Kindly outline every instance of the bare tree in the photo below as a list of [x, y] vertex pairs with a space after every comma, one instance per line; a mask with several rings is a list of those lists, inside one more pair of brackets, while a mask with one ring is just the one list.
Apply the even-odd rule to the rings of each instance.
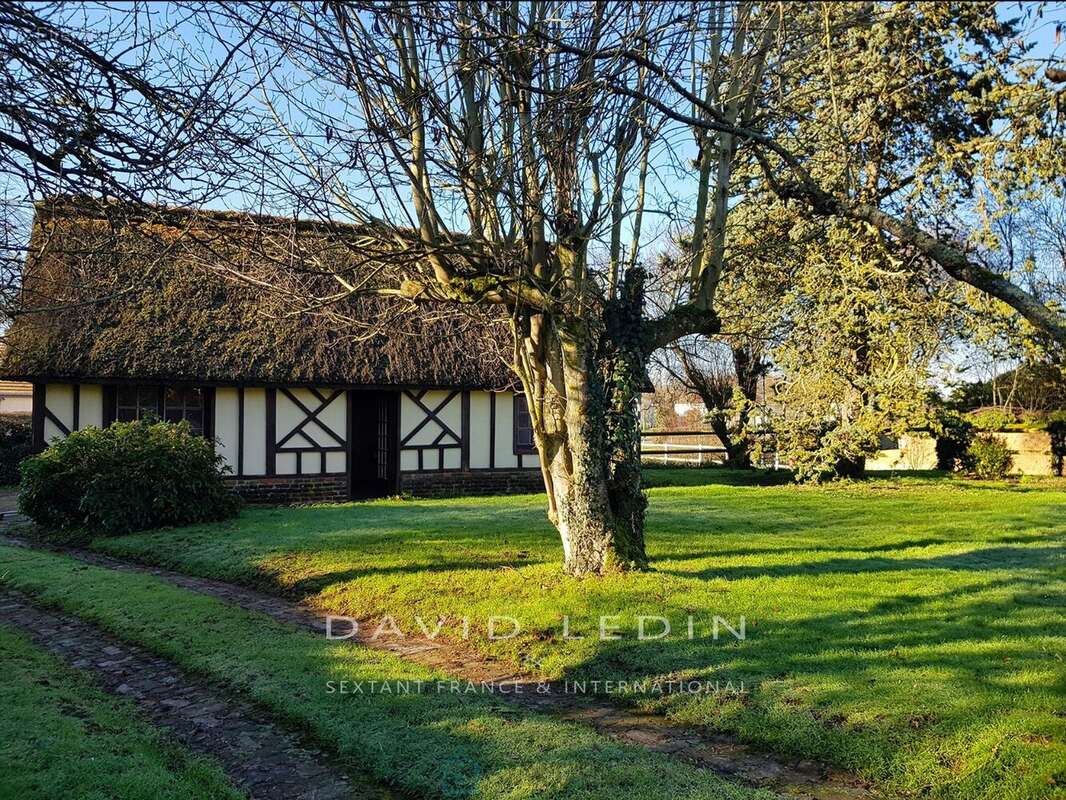
[[[232, 276], [256, 282], [304, 308], [322, 308], [353, 292], [373, 292], [403, 302], [495, 308], [509, 320], [514, 336], [512, 366], [528, 399], [548, 500], [548, 515], [561, 534], [567, 572], [581, 574], [644, 567], [644, 497], [640, 485], [638, 399], [651, 352], [681, 337], [718, 331], [713, 298], [723, 270], [725, 218], [738, 141], [701, 123], [664, 126], [650, 69], [631, 65], [625, 53], [643, 53], [688, 81], [700, 95], [690, 114], [698, 121], [721, 117], [744, 125], [751, 115], [780, 11], [757, 12], [751, 4], [684, 7], [652, 3], [462, 2], [433, 4], [328, 3], [321, 6], [274, 6], [252, 57], [266, 80], [259, 99], [284, 138], [263, 176], [301, 214], [360, 223], [367, 237], [360, 249], [363, 276], [403, 270], [409, 277], [393, 286], [334, 273], [334, 291], [309, 293], [280, 272], [228, 267]], [[697, 195], [685, 227], [692, 232], [684, 286], [675, 303], [652, 319], [644, 312], [645, 276], [640, 257], [653, 181], [659, 196]], [[245, 6], [226, 12], [235, 30], [262, 6]], [[688, 142], [698, 149], [693, 163], [681, 157]], [[689, 175], [686, 191], [677, 186], [677, 172]]]
[[744, 342], [724, 337], [709, 341], [701, 337], [688, 337], [671, 345], [659, 360], [660, 365], [681, 385], [699, 397], [707, 412], [707, 422], [726, 451], [726, 466], [745, 470], [752, 466], [752, 435], [748, 424], [752, 409], [756, 407], [760, 380], [769, 370], [770, 364], [759, 342]]
[[188, 12], [164, 19], [148, 7], [134, 4], [120, 13], [103, 14], [75, 4], [53, 3], [30, 4], [0, 1], [0, 172], [10, 193], [20, 188], [27, 200], [64, 192], [97, 197], [205, 202], [216, 197], [234, 172], [230, 158], [234, 119], [229, 113], [240, 98], [233, 95], [232, 55], [257, 33], [259, 23], [253, 18], [239, 41], [212, 56], [180, 50], [174, 34], [187, 21]]
[[[1054, 150], [1027, 148], [1054, 126], [1051, 111], [1026, 128], [1032, 97], [1006, 23], [991, 25], [967, 4], [942, 4], [920, 16], [905, 4], [785, 5], [777, 3], [507, 2], [376, 3], [366, 2], [207, 4], [194, 18], [227, 53], [215, 67], [250, 76], [224, 94], [249, 97], [241, 113], [271, 129], [262, 136], [221, 136], [201, 150], [193, 136], [186, 154], [219, 175], [248, 177], [259, 204], [323, 222], [357, 222], [358, 237], [338, 229], [334, 247], [348, 250], [344, 259], [262, 235], [272, 257], [234, 264], [220, 257], [207, 266], [279, 298], [285, 313], [324, 312], [354, 294], [375, 294], [402, 310], [407, 304], [451, 304], [505, 317], [515, 337], [511, 365], [528, 398], [552, 520], [560, 532], [567, 571], [580, 574], [644, 566], [644, 499], [640, 486], [636, 401], [651, 352], [684, 339], [718, 334], [720, 292], [730, 268], [729, 220], [740, 202], [759, 202], [752, 174], [777, 196], [802, 202], [814, 212], [860, 222], [1006, 303], [1054, 339], [1066, 341], [1062, 312], [993, 270], [980, 266], [935, 212], [920, 216], [926, 194], [902, 195], [928, 177], [945, 145], [952, 145], [952, 168], [965, 173], [968, 147], [996, 139], [983, 115], [1002, 112], [1015, 121], [1011, 168], [1033, 152], [1053, 160]], [[133, 153], [131, 175], [152, 175], [154, 151], [96, 135], [92, 114], [46, 116], [48, 147], [10, 149], [35, 170], [53, 169], [56, 152], [69, 164], [56, 173], [100, 181], [91, 168], [119, 153]], [[903, 115], [854, 132], [844, 124], [847, 100], [865, 115], [873, 107], [863, 69], [841, 70], [835, 58], [844, 54], [892, 78], [892, 36], [903, 37], [915, 75], [892, 93], [930, 90]], [[140, 127], [149, 144], [168, 143], [217, 118], [193, 97], [154, 96], [122, 69], [114, 73], [85, 55], [103, 97], [144, 98], [173, 126]], [[667, 242], [651, 221], [666, 219], [672, 241], [684, 241], [679, 284], [651, 314], [645, 309], [646, 255]], [[921, 134], [898, 139], [915, 148], [895, 154], [894, 171], [850, 177], [867, 158], [871, 148], [894, 142], [901, 127]], [[1012, 64], [1000, 76], [951, 64], [952, 54], [972, 48]], [[975, 108], [960, 99], [959, 83], [971, 79], [1014, 90], [1007, 107], [992, 107], [1003, 94], [974, 91]], [[926, 172], [905, 174], [904, 165], [920, 162]], [[866, 38], [872, 30], [883, 38], [872, 48]]]

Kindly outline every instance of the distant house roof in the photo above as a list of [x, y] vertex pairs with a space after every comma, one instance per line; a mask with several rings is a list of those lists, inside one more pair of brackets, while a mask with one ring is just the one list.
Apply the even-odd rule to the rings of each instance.
[[0, 380], [0, 396], [32, 396], [33, 388], [32, 384], [28, 382]]
[[[19, 379], [127, 380], [265, 384], [308, 383], [354, 386], [397, 386], [513, 388], [516, 381], [506, 362], [512, 347], [507, 320], [493, 310], [424, 303], [404, 307], [397, 315], [397, 300], [370, 294], [353, 294], [316, 313], [295, 313], [268, 290], [221, 275], [230, 264], [245, 263], [268, 251], [281, 264], [288, 258], [297, 280], [338, 289], [339, 284], [326, 274], [336, 262], [348, 281], [359, 280], [361, 231], [353, 226], [317, 224], [223, 212], [145, 207], [143, 213], [108, 214], [108, 207], [75, 199], [38, 204], [23, 279], [21, 306], [9, 331], [0, 376]], [[404, 277], [400, 268], [376, 265], [367, 282], [394, 282]]]

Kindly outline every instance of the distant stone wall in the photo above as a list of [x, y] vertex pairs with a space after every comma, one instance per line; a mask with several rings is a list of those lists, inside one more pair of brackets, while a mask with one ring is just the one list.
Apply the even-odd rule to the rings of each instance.
[[1051, 438], [1049, 433], [1042, 431], [1036, 432], [993, 432], [994, 436], [1002, 441], [1013, 451], [1014, 473], [1030, 475], [1053, 475], [1052, 465]]
[[422, 472], [401, 472], [401, 492], [421, 497], [445, 497], [469, 495], [508, 494], [541, 492], [544, 488], [540, 469], [498, 469], [494, 470], [442, 470]]
[[935, 441], [930, 435], [922, 433], [900, 435], [897, 448], [879, 450], [876, 456], [867, 460], [866, 468], [870, 470], [934, 470], [938, 467]]
[[250, 503], [267, 504], [320, 503], [345, 502], [349, 499], [348, 475], [306, 475], [301, 476], [248, 477], [242, 478], [226, 478], [226, 483]]
[[[1028, 475], [1054, 475], [1050, 433], [1041, 431], [1031, 432], [995, 432], [991, 434], [1004, 442], [1013, 452], [1013, 473]], [[867, 470], [931, 470], [937, 468], [935, 445], [933, 438], [927, 434], [915, 434], [901, 435], [898, 448], [881, 450], [876, 456], [867, 460]]]

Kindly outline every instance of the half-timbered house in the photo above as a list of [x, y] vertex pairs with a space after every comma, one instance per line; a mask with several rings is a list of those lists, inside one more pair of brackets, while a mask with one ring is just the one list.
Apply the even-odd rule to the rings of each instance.
[[120, 218], [80, 201], [39, 204], [23, 277], [21, 310], [8, 332], [2, 377], [33, 382], [33, 435], [40, 446], [76, 430], [144, 417], [187, 421], [194, 431], [212, 439], [231, 473], [228, 479], [249, 498], [276, 501], [336, 500], [406, 493], [432, 495], [538, 489], [541, 482], [528, 412], [507, 362], [511, 342], [506, 320], [494, 314], [420, 303], [385, 317], [384, 298], [357, 293], [320, 312], [287, 313], [252, 282], [225, 279], [225, 262], [248, 257], [247, 238], [253, 228], [260, 252], [264, 229], [278, 234], [278, 241], [322, 240], [316, 260], [342, 255], [334, 246], [338, 227], [331, 225], [328, 238], [315, 224], [226, 213], [153, 210], [141, 218], [126, 212]]

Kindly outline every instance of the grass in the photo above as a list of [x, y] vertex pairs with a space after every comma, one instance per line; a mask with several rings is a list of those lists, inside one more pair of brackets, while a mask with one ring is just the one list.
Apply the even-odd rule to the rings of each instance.
[[[0, 545], [0, 583], [34, 596], [37, 601], [94, 622], [121, 638], [137, 644], [247, 696], [275, 715], [309, 732], [324, 747], [381, 779], [416, 795], [435, 798], [554, 798], [560, 800], [615, 800], [623, 796], [644, 800], [672, 797], [687, 800], [768, 800], [766, 794], [733, 786], [702, 771], [640, 749], [616, 744], [578, 725], [514, 711], [492, 696], [443, 693], [369, 693], [369, 682], [425, 681], [428, 689], [441, 676], [387, 653], [342, 645], [145, 575], [92, 567], [53, 553]], [[362, 694], [329, 692], [327, 681], [363, 681], [368, 689]]]
[[[1062, 796], [1066, 782], [1066, 568], [1066, 482], [980, 484], [938, 478], [886, 479], [824, 487], [772, 485], [721, 470], [652, 470], [648, 538], [654, 571], [641, 575], [578, 580], [561, 575], [558, 538], [544, 519], [542, 496], [424, 501], [391, 501], [300, 509], [251, 509], [235, 522], [96, 541], [97, 548], [203, 575], [272, 587], [337, 613], [379, 620], [388, 614], [407, 632], [417, 632], [416, 614], [429, 621], [444, 618], [443, 636], [459, 637], [464, 616], [472, 623], [468, 645], [551, 677], [575, 680], [687, 677], [745, 684], [747, 695], [677, 695], [666, 699], [632, 698], [688, 722], [731, 733], [777, 752], [858, 770], [892, 793], [957, 798], [1028, 798]], [[667, 616], [675, 634], [658, 641], [636, 640], [636, 616]], [[523, 625], [520, 635], [500, 642], [483, 636], [491, 615], [512, 615]], [[714, 614], [735, 626], [745, 618], [746, 639], [708, 636]], [[625, 638], [600, 642], [594, 634], [600, 615], [616, 616]], [[585, 640], [562, 640], [563, 615]], [[689, 614], [695, 619], [695, 639], [683, 635]]]
[[0, 688], [5, 702], [0, 717], [0, 798], [138, 799], [145, 798], [238, 798], [244, 796], [229, 786], [219, 766], [160, 738], [156, 730], [140, 718], [132, 703], [106, 695], [82, 675], [40, 649], [16, 631], [0, 625]]

